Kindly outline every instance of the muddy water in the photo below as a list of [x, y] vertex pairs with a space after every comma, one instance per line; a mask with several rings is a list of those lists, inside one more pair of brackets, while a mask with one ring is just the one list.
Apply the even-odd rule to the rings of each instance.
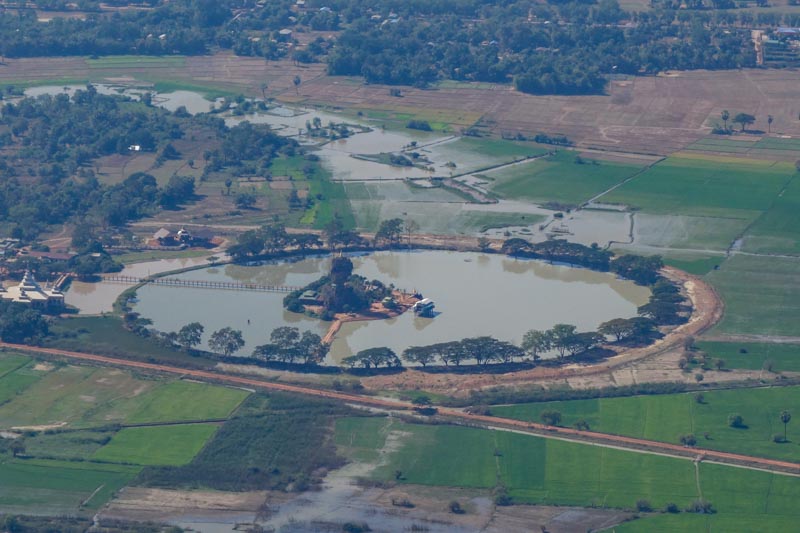
[[[80, 314], [98, 314], [112, 311], [113, 304], [117, 298], [130, 285], [103, 282], [97, 283], [88, 283], [77, 281], [72, 281], [65, 295], [65, 302], [79, 309]], [[171, 259], [139, 263], [126, 266], [120, 274], [137, 277], [146, 277], [153, 274], [186, 268], [206, 263], [206, 258], [186, 258], [184, 259]]]
[[[557, 323], [575, 324], [581, 330], [588, 330], [611, 318], [635, 316], [637, 306], [646, 302], [650, 291], [609, 274], [536, 261], [515, 260], [504, 256], [438, 251], [420, 252], [385, 252], [353, 257], [356, 273], [408, 290], [418, 290], [436, 302], [437, 317], [423, 318], [407, 313], [393, 319], [346, 323], [336, 337], [331, 348], [330, 364], [368, 347], [387, 346], [399, 352], [412, 345], [424, 345], [481, 335], [488, 335], [519, 343], [524, 332], [530, 329], [546, 329]], [[139, 290], [136, 310], [154, 322], [154, 327], [163, 331], [174, 331], [189, 322], [197, 321], [205, 325], [206, 334], [226, 326], [242, 330], [247, 344], [240, 354], [249, 354], [254, 346], [267, 342], [270, 330], [280, 326], [289, 325], [323, 334], [330, 324], [282, 309], [283, 294], [146, 286]], [[266, 284], [303, 285], [321, 276], [328, 268], [329, 258], [310, 258], [296, 262], [247, 267], [239, 266], [194, 271], [180, 276], [188, 279], [251, 281]]]

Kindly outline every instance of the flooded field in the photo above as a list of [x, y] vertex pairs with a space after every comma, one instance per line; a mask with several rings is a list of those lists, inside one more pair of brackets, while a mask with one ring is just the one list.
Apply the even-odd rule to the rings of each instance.
[[[581, 330], [588, 330], [611, 318], [635, 316], [637, 307], [647, 301], [649, 290], [609, 274], [538, 261], [518, 260], [503, 256], [439, 251], [420, 252], [383, 252], [353, 257], [355, 272], [408, 291], [416, 290], [435, 301], [438, 314], [433, 318], [423, 318], [407, 313], [393, 319], [345, 323], [333, 342], [329, 362], [334, 363], [358, 351], [375, 346], [387, 346], [399, 352], [412, 345], [424, 345], [482, 335], [489, 335], [518, 343], [528, 329], [546, 329], [557, 323], [575, 324]], [[197, 321], [205, 326], [205, 339], [215, 330], [228, 326], [241, 330], [247, 343], [241, 354], [249, 354], [255, 346], [268, 342], [269, 333], [276, 327], [290, 325], [323, 335], [331, 324], [304, 315], [285, 311], [281, 305], [284, 294], [149, 286], [139, 289], [136, 311], [151, 319], [155, 328], [164, 331], [175, 331], [187, 323]], [[202, 269], [179, 275], [184, 279], [251, 282], [260, 284], [302, 286], [320, 277], [329, 267], [329, 257], [315, 257], [289, 263]]]

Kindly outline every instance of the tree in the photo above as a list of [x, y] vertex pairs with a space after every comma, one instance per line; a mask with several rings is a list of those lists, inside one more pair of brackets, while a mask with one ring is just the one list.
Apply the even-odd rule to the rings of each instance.
[[787, 438], [787, 426], [791, 419], [791, 413], [787, 410], [783, 410], [780, 414], [780, 419], [781, 421], [784, 425], [784, 442]]
[[244, 347], [245, 343], [241, 331], [233, 329], [229, 327], [225, 327], [212, 333], [208, 344], [213, 351], [221, 353], [227, 357]]
[[768, 126], [768, 133], [771, 133], [771, 124], [773, 123], [774, 119], [775, 118], [771, 115], [768, 115], [768, 120], [767, 118]]
[[404, 225], [402, 219], [398, 218], [391, 219], [382, 221], [375, 235], [375, 241], [385, 241], [392, 244], [396, 243], [399, 240], [404, 228]]
[[564, 356], [577, 329], [575, 325], [561, 324], [556, 324], [550, 331], [552, 342], [552, 346], [559, 352], [559, 358], [563, 359]]
[[226, 188], [226, 194], [229, 196], [231, 192], [231, 188], [234, 181], [230, 178], [226, 178], [224, 183]]
[[724, 123], [724, 127], [727, 132], [728, 127], [727, 126], [727, 122], [730, 118], [730, 114], [728, 110], [723, 110], [721, 113], [721, 117]]
[[534, 361], [536, 361], [540, 358], [538, 354], [548, 351], [552, 346], [552, 337], [549, 331], [530, 330], [524, 334], [522, 342], [522, 349], [531, 356]]
[[718, 371], [722, 371], [724, 368], [726, 363], [724, 359], [718, 358], [714, 361], [715, 366]]
[[604, 335], [610, 335], [615, 337], [617, 341], [620, 341], [631, 334], [633, 330], [633, 326], [630, 319], [617, 318], [601, 323], [598, 328], [598, 332]]
[[482, 252], [487, 252], [490, 250], [491, 246], [491, 241], [486, 237], [483, 236], [479, 237], [477, 241], [478, 247]]
[[253, 208], [256, 204], [257, 199], [255, 195], [251, 193], [242, 192], [237, 195], [235, 199], [235, 203], [238, 208], [243, 209], [249, 209]]
[[329, 345], [323, 342], [320, 336], [310, 331], [304, 331], [300, 339], [297, 344], [297, 350], [299, 354], [304, 360], [304, 364], [309, 365], [315, 365], [321, 363], [324, 359], [328, 352]]
[[741, 131], [744, 133], [746, 126], [753, 124], [755, 121], [755, 116], [750, 114], [744, 113], [739, 113], [733, 118], [733, 122], [741, 125]]
[[413, 233], [417, 232], [420, 228], [419, 224], [415, 221], [411, 219], [405, 220], [404, 228], [407, 235], [407, 241], [409, 248], [411, 245], [411, 237]]
[[405, 349], [402, 355], [403, 359], [410, 363], [414, 363], [419, 364], [425, 367], [429, 364], [435, 361], [436, 355], [434, 351], [430, 347], [426, 346], [420, 347], [413, 346]]
[[691, 447], [695, 446], [697, 442], [696, 437], [692, 434], [688, 434], [686, 435], [682, 435], [679, 440], [684, 446]]
[[264, 83], [261, 83], [260, 87], [262, 94], [262, 96], [264, 100], [267, 100], [266, 92], [269, 86], [267, 82], [262, 82]]
[[178, 331], [176, 340], [181, 347], [188, 350], [200, 344], [202, 340], [202, 335], [204, 331], [204, 326], [198, 322], [193, 322], [184, 326]]
[[735, 428], [746, 428], [746, 425], [744, 423], [743, 418], [740, 414], [736, 413], [729, 414], [728, 420], [729, 426]]
[[418, 408], [425, 408], [430, 407], [433, 403], [430, 397], [426, 395], [419, 395], [413, 399], [411, 403]]
[[293, 80], [293, 83], [297, 94], [299, 95], [299, 88], [302, 82], [300, 75], [296, 75]]
[[558, 426], [562, 420], [562, 416], [559, 411], [551, 410], [543, 411], [540, 416], [541, 419], [544, 424], [552, 426]]

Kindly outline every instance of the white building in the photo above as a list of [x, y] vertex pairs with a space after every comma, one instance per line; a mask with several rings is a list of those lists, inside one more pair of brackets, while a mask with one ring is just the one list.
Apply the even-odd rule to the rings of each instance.
[[0, 285], [0, 298], [6, 301], [11, 301], [19, 303], [29, 304], [37, 308], [55, 308], [62, 307], [64, 303], [64, 296], [62, 292], [57, 289], [50, 289], [42, 288], [40, 284], [36, 281], [30, 271], [26, 271], [21, 281], [18, 285], [5, 288]]

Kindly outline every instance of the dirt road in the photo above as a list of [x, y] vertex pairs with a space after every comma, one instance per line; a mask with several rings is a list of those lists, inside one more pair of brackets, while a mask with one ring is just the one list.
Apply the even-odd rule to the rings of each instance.
[[[690, 457], [751, 468], [800, 475], [800, 463], [790, 462], [698, 448], [688, 448], [678, 445], [630, 437], [552, 426], [497, 417], [466, 413], [457, 409], [440, 408], [437, 416], [459, 424], [514, 430], [549, 438], [555, 438], [580, 442], [610, 445], [616, 447], [683, 458]], [[265, 381], [241, 376], [222, 374], [210, 371], [190, 369], [69, 351], [5, 343], [0, 343], [0, 347], [70, 360], [190, 377], [201, 380], [286, 392], [331, 399], [347, 403], [391, 410], [411, 411], [414, 407], [411, 403], [367, 396]]]

